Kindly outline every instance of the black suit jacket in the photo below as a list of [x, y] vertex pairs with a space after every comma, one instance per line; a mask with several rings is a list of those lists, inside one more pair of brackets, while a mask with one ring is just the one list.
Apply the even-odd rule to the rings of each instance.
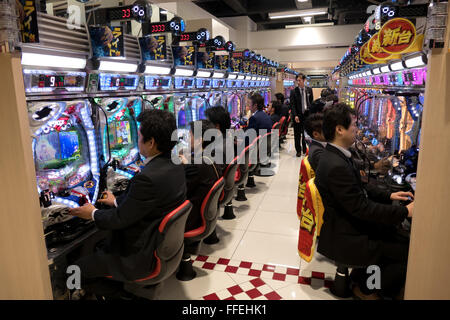
[[406, 207], [383, 204], [390, 203], [390, 194], [370, 185], [363, 186], [359, 173], [353, 166], [351, 161], [338, 149], [328, 144], [317, 169], [315, 183], [321, 195], [325, 208], [323, 225], [318, 246], [318, 252], [335, 261], [346, 264], [361, 266], [366, 266], [377, 262], [380, 252], [381, 242], [393, 239], [396, 231], [395, 227], [407, 217], [408, 211]]
[[162, 240], [157, 229], [164, 216], [186, 201], [186, 186], [183, 166], [173, 164], [169, 155], [160, 155], [150, 161], [143, 170], [130, 180], [129, 186], [123, 195], [116, 200], [118, 207], [110, 209], [96, 211], [94, 217], [96, 226], [100, 229], [112, 231], [104, 252], [99, 253], [108, 267], [113, 279], [122, 281], [139, 279], [148, 275], [153, 269], [155, 264], [154, 251]]
[[313, 170], [316, 172], [317, 168], [318, 168], [319, 160], [321, 156], [325, 151], [325, 149], [322, 144], [319, 143], [313, 140], [309, 146], [309, 151], [308, 160]]
[[313, 102], [313, 93], [311, 88], [307, 87], [305, 87], [305, 91], [307, 96], [306, 99], [307, 105], [305, 109], [305, 113], [302, 112], [303, 98], [299, 88], [297, 86], [295, 89], [291, 90], [290, 97], [290, 106], [293, 118], [297, 115], [302, 121], [306, 117], [308, 113], [307, 110], [309, 109]]
[[188, 164], [184, 165], [187, 189], [187, 199], [193, 203], [193, 207], [188, 217], [185, 230], [188, 231], [195, 229], [201, 226], [202, 222], [201, 215], [201, 206], [203, 201], [215, 182], [219, 179], [221, 174], [217, 168], [215, 169], [213, 164], [201, 163], [203, 164]]

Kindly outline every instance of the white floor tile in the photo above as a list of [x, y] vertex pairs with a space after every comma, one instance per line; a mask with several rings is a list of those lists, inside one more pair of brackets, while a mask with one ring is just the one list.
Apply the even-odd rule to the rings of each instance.
[[[241, 284], [249, 281], [256, 278], [251, 276], [239, 274], [231, 274], [230, 272], [229, 276], [237, 283], [235, 284]], [[248, 272], [248, 269], [247, 270]]]
[[308, 285], [297, 284], [293, 284], [281, 289], [276, 292], [284, 299], [287, 300], [338, 300], [329, 292], [330, 291], [326, 288], [315, 289]]
[[297, 203], [297, 195], [282, 196], [278, 195], [273, 195], [269, 193], [264, 198], [258, 210], [258, 211], [281, 212], [294, 213], [295, 215]]
[[328, 259], [316, 252], [315, 252], [314, 256], [310, 263], [305, 262], [304, 260], [301, 261], [301, 265], [300, 270], [304, 272], [309, 271], [321, 272], [329, 274], [334, 274], [336, 271], [336, 267], [333, 261], [332, 261]]
[[239, 244], [233, 257], [233, 259], [240, 260], [278, 265], [290, 266], [294, 268], [299, 268], [300, 264], [300, 259], [297, 253], [297, 247], [298, 241], [297, 237], [291, 236], [285, 236], [281, 235], [247, 231]]
[[270, 286], [273, 290], [278, 291], [279, 289], [287, 287], [291, 285], [293, 283], [289, 282], [281, 281], [270, 279], [263, 279], [264, 282]]
[[211, 293], [220, 291], [235, 285], [235, 283], [227, 273], [209, 270], [194, 268], [197, 274], [196, 278], [190, 281], [184, 282], [176, 279], [175, 275], [172, 276], [164, 282], [164, 287], [161, 294], [160, 300], [189, 300], [204, 296]]
[[298, 236], [298, 232], [299, 224], [297, 215], [294, 213], [274, 212], [276, 211], [269, 212], [260, 210], [256, 213], [248, 227], [249, 231], [263, 232], [267, 233], [276, 234], [295, 237]]
[[[246, 230], [248, 227], [253, 218], [256, 213], [256, 210], [251, 210], [248, 208], [242, 207], [244, 208], [238, 207], [234, 209], [234, 213], [236, 217], [236, 218], [231, 220], [227, 220], [223, 219], [220, 217], [217, 222], [219, 226], [228, 230]], [[220, 210], [222, 210], [221, 217], [223, 214], [223, 209]]]
[[231, 258], [239, 243], [242, 238], [244, 231], [240, 230], [226, 229], [219, 225], [218, 224], [216, 228], [217, 234], [219, 239], [220, 239], [219, 243], [213, 245], [209, 245], [202, 243], [200, 247], [199, 254], [208, 256], [210, 255], [218, 257], [227, 258]]

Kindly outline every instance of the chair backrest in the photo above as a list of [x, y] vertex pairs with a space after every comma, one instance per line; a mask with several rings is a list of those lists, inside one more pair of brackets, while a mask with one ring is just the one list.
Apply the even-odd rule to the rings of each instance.
[[192, 241], [199, 241], [205, 238], [210, 235], [213, 231], [216, 225], [219, 213], [219, 209], [218, 205], [219, 199], [224, 187], [225, 183], [224, 179], [222, 176], [213, 186], [208, 193], [202, 203], [201, 210], [200, 210], [202, 221], [202, 225], [196, 229], [188, 231], [184, 233], [184, 238], [188, 238]]
[[281, 131], [281, 135], [284, 136], [287, 134], [289, 126], [289, 124], [291, 120], [291, 116], [289, 116], [287, 120], [286, 122], [285, 120], [285, 124], [282, 130]]
[[154, 252], [156, 263], [154, 270], [147, 276], [141, 279], [135, 280], [135, 282], [140, 283], [144, 285], [148, 285], [161, 282], [171, 276], [176, 270], [181, 260], [184, 248], [184, 231], [187, 219], [193, 206], [189, 200], [186, 200], [183, 204], [178, 207], [165, 216], [159, 225], [158, 230], [163, 239]]
[[248, 178], [249, 168], [249, 163], [250, 145], [248, 145], [241, 153], [238, 158], [238, 167], [235, 179], [235, 184], [238, 185], [245, 184]]
[[299, 218], [300, 218], [303, 205], [304, 197], [306, 186], [309, 180], [315, 177], [315, 173], [311, 166], [309, 162], [308, 156], [306, 156], [301, 162], [301, 164], [299, 174], [298, 194], [297, 205], [297, 214]]
[[238, 157], [235, 157], [225, 170], [223, 177], [225, 182], [223, 190], [219, 199], [219, 204], [228, 203], [230, 202], [234, 194], [236, 185], [235, 184], [235, 178], [236, 172], [238, 168], [238, 162], [237, 164]]
[[298, 251], [301, 258], [308, 262], [312, 260], [315, 249], [317, 238], [320, 234], [320, 230], [323, 223], [323, 216], [324, 208], [321, 196], [315, 184], [315, 178], [311, 178], [307, 183], [305, 193], [305, 198], [300, 219], [300, 225], [298, 245]]
[[272, 132], [268, 132], [263, 136], [259, 139], [259, 150], [261, 151], [265, 146], [266, 152], [265, 154], [260, 152], [259, 151], [258, 158], [258, 162], [261, 163], [266, 163], [270, 161], [270, 159], [272, 151], [272, 144], [271, 142]]
[[306, 148], [305, 156], [308, 156], [309, 154], [309, 148], [307, 145]]
[[261, 136], [259, 136], [250, 144], [249, 163], [249, 172], [252, 172], [257, 167], [258, 163], [258, 141], [260, 140]]
[[280, 127], [280, 122], [277, 122], [273, 124], [272, 129], [279, 129]]

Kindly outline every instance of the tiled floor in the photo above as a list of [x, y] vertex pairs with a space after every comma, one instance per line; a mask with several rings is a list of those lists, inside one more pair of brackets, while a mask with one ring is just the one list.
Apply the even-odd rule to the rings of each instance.
[[233, 201], [236, 220], [218, 220], [217, 232], [220, 242], [214, 245], [206, 245], [202, 243], [198, 256], [192, 257], [194, 269], [198, 275], [193, 281], [183, 282], [179, 281], [173, 276], [164, 283], [163, 295], [159, 299], [187, 299], [200, 300], [204, 299], [271, 300], [295, 300], [336, 299], [327, 288], [334, 277], [335, 268], [334, 264], [317, 254], [309, 264], [301, 260], [297, 253], [298, 233], [298, 218], [296, 214], [296, 206], [300, 158], [296, 158], [292, 134], [290, 134], [280, 153], [279, 167], [275, 170], [277, 175], [270, 177], [255, 177], [256, 187], [251, 189], [246, 188], [247, 201], [243, 202]]

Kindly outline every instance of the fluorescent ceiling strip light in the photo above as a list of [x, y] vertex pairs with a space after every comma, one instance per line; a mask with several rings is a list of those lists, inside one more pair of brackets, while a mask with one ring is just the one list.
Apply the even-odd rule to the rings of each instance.
[[156, 74], [167, 75], [170, 73], [171, 69], [170, 67], [151, 66], [150, 66], [146, 66], [144, 73], [147, 74]]
[[289, 11], [283, 12], [269, 13], [269, 18], [272, 19], [282, 19], [296, 17], [302, 17], [320, 15], [328, 14], [328, 8], [324, 7], [326, 8], [318, 8], [314, 10], [299, 10]]
[[181, 69], [176, 69], [175, 76], [192, 76], [194, 71], [193, 70]]
[[324, 23], [308, 24], [304, 24], [286, 25], [285, 27], [286, 29], [297, 28], [314, 27], [335, 26], [333, 22], [326, 22], [328, 23]]
[[43, 66], [48, 67], [82, 69], [86, 68], [86, 59], [81, 58], [52, 55], [45, 54], [31, 53], [24, 52], [22, 55], [22, 65], [31, 66]]
[[103, 71], [124, 72], [136, 72], [137, 68], [137, 64], [108, 61], [100, 61], [99, 71]]

